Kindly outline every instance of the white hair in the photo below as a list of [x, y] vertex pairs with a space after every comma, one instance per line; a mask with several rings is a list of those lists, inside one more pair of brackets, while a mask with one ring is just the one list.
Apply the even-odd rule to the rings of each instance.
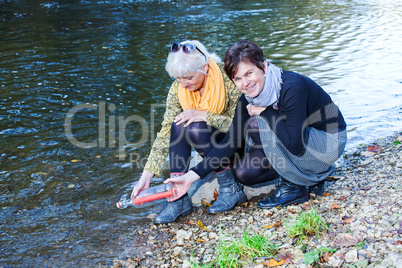
[[[192, 53], [185, 54], [181, 48], [176, 52], [171, 52], [169, 53], [165, 67], [166, 70], [170, 76], [176, 78], [178, 77], [189, 76], [189, 72], [201, 72], [206, 74], [202, 69], [205, 64], [209, 62], [209, 57], [217, 63], [221, 63], [221, 58], [214, 53], [209, 53], [205, 47], [202, 43], [196, 40], [187, 40], [180, 43], [183, 44], [190, 43], [194, 45], [200, 50], [199, 52], [196, 48]], [[200, 53], [201, 50], [203, 54]]]

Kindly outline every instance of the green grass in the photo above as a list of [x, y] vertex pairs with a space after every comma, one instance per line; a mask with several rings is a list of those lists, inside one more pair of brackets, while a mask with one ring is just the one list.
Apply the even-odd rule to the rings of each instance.
[[231, 241], [225, 241], [225, 237], [221, 234], [220, 242], [218, 247], [216, 251], [216, 258], [213, 263], [205, 264], [201, 266], [197, 264], [192, 264], [192, 267], [196, 268], [217, 267], [223, 267], [227, 268], [234, 267], [240, 267], [246, 264], [251, 262], [253, 258], [260, 257], [267, 257], [272, 256], [276, 253], [277, 246], [271, 243], [267, 237], [255, 233], [250, 236], [248, 230], [243, 231], [243, 236], [238, 239], [231, 239]]
[[318, 214], [316, 209], [312, 207], [309, 211], [302, 212], [295, 220], [295, 221], [291, 223], [286, 225], [287, 230], [287, 234], [290, 238], [299, 237], [299, 240], [302, 240], [308, 236], [317, 235], [321, 234], [325, 230], [329, 229], [328, 225], [322, 217], [322, 216]]

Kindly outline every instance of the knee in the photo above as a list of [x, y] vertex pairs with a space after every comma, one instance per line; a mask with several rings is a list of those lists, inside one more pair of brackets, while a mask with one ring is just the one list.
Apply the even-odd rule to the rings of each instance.
[[206, 123], [204, 122], [192, 122], [187, 128], [188, 136], [190, 140], [193, 144], [197, 144], [201, 139], [200, 140], [200, 135], [202, 135], [208, 127]]

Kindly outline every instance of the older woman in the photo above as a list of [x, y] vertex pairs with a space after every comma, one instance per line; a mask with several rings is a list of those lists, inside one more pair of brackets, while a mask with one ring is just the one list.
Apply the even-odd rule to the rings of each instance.
[[[232, 124], [230, 129], [221, 143], [226, 145], [211, 151], [203, 160], [185, 175], [178, 178], [166, 180], [175, 182], [180, 195], [186, 192], [191, 183], [207, 174], [213, 167], [217, 160], [230, 157], [238, 148], [239, 141], [245, 139], [246, 131], [251, 141], [250, 149], [235, 169], [236, 179], [242, 183], [249, 185], [274, 179], [274, 172], [266, 173], [270, 170], [275, 170], [281, 178], [281, 182], [274, 194], [258, 203], [259, 208], [270, 208], [308, 201], [308, 190], [316, 194], [323, 194], [324, 181], [334, 170], [333, 164], [341, 155], [345, 147], [347, 139], [346, 130], [346, 124], [341, 113], [328, 94], [318, 85], [310, 79], [294, 72], [282, 70], [266, 60], [261, 49], [255, 43], [247, 41], [239, 41], [229, 48], [225, 55], [225, 72], [243, 94], [240, 98]], [[269, 161], [269, 165], [261, 165]], [[260, 160], [254, 162], [249, 159]], [[253, 172], [258, 174], [249, 176]]]
[[[142, 190], [148, 188], [151, 180], [155, 174], [160, 174], [164, 162], [169, 152], [171, 178], [185, 174], [188, 170], [191, 158], [191, 150], [192, 146], [202, 156], [207, 155], [215, 145], [222, 140], [232, 121], [236, 105], [240, 94], [218, 65], [220, 59], [217, 55], [209, 53], [205, 47], [198, 41], [194, 40], [177, 43], [173, 43], [167, 59], [166, 70], [170, 76], [176, 79], [171, 86], [167, 97], [165, 114], [161, 129], [157, 136], [140, 179], [133, 189], [132, 194], [132, 199]], [[246, 202], [246, 197], [242, 190], [241, 185], [234, 181], [233, 177], [228, 176], [228, 162], [214, 168], [220, 187], [219, 192], [221, 193], [214, 205], [209, 208], [207, 212], [216, 213], [232, 209], [236, 204]], [[155, 217], [154, 223], [167, 223], [175, 221], [180, 216], [184, 216], [192, 212], [192, 205], [188, 194], [185, 194], [173, 202], [169, 202], [160, 214]]]

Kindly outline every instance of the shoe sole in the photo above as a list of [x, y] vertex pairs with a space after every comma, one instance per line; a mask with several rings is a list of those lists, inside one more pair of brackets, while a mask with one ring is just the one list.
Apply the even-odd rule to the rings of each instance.
[[214, 214], [218, 213], [233, 210], [236, 205], [240, 205], [247, 201], [247, 196], [245, 195], [235, 203], [230, 209], [213, 212], [210, 212], [208, 208], [207, 213], [209, 214]]
[[276, 207], [285, 207], [292, 204], [301, 204], [309, 200], [308, 196], [304, 196], [306, 197], [297, 198], [299, 199], [293, 200], [293, 201], [278, 205], [279, 206], [269, 206], [263, 207], [257, 204], [257, 207], [263, 209], [270, 209]]
[[189, 215], [192, 211], [192, 209], [188, 209], [190, 210], [187, 210], [177, 216], [171, 221], [163, 221], [159, 222], [154, 220], [154, 224], [165, 224], [174, 222], [181, 216], [185, 216]]

